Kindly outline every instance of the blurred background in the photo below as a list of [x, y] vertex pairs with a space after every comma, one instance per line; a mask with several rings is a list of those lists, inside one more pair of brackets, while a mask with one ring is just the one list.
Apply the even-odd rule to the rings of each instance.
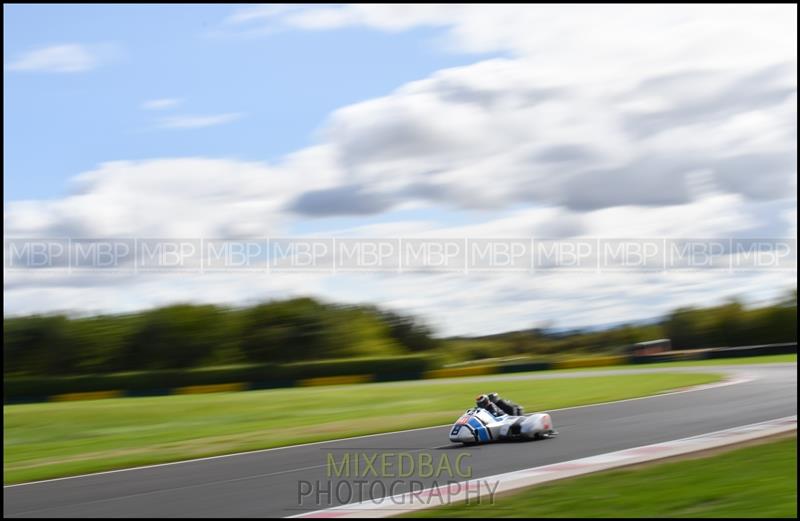
[[[372, 307], [328, 304], [309, 298], [276, 301], [245, 308], [182, 304], [158, 308], [139, 313], [71, 318], [64, 315], [40, 315], [4, 318], [4, 376], [47, 376], [213, 367], [228, 368], [230, 381], [237, 381], [247, 364], [277, 364], [275, 376], [280, 376], [279, 364], [324, 360], [372, 357], [408, 363], [408, 355], [419, 355], [420, 361], [430, 359], [431, 366], [456, 366], [466, 362], [539, 360], [544, 361], [595, 355], [628, 355], [635, 344], [669, 338], [668, 350], [700, 350], [708, 348], [797, 342], [797, 297], [796, 290], [777, 302], [747, 309], [737, 300], [713, 307], [680, 308], [659, 319], [647, 323], [627, 324], [594, 330], [577, 328], [568, 330], [530, 329], [485, 336], [440, 338], [418, 317], [397, 314]], [[151, 381], [154, 388], [163, 387], [161, 375]], [[345, 365], [337, 370], [343, 375], [354, 372]], [[296, 376], [287, 370], [284, 378]]]
[[[676, 349], [796, 341], [796, 96], [796, 9], [791, 6], [638, 6], [25, 6], [4, 6], [4, 238], [4, 354], [6, 375], [66, 375], [436, 353], [443, 365], [494, 357], [613, 353], [639, 341], [670, 338]], [[751, 263], [746, 270], [702, 269], [731, 261], [736, 251], [710, 252], [713, 262], [691, 270], [512, 271], [303, 271], [139, 272], [50, 263], [43, 269], [9, 262], [9, 240], [257, 239], [266, 237], [377, 239], [400, 238], [611, 240], [780, 240], [790, 246], [780, 265]]]
[[[666, 397], [569, 416], [558, 457], [568, 459], [768, 420], [796, 414], [797, 290], [797, 5], [40, 5], [3, 5], [4, 112], [4, 484], [23, 482], [380, 433], [396, 447], [431, 447], [447, 440], [423, 429], [450, 423], [478, 392], [498, 391], [534, 411], [564, 411], [728, 381], [696, 402]], [[641, 474], [606, 476], [521, 502], [507, 515], [770, 515], [796, 517], [796, 439]], [[119, 473], [114, 478], [4, 487], [4, 515], [295, 514], [286, 485], [314, 474], [322, 465], [286, 470], [281, 458], [262, 453], [248, 465], [208, 462], [203, 472]], [[486, 449], [479, 474], [557, 461], [546, 451], [529, 451], [517, 462]], [[503, 374], [593, 367], [597, 372]], [[322, 454], [296, 447], [300, 465]], [[642, 413], [651, 403], [665, 403], [664, 414]], [[395, 444], [390, 432], [420, 428]], [[629, 366], [658, 362], [651, 372]]]

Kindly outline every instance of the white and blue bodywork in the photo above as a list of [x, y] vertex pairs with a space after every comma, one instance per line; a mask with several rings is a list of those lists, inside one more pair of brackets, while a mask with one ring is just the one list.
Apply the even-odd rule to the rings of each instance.
[[500, 440], [515, 439], [537, 439], [549, 437], [556, 434], [549, 413], [540, 413], [523, 416], [514, 416], [506, 414], [495, 416], [486, 409], [476, 407], [467, 410], [455, 423], [450, 429], [449, 438], [451, 442], [468, 444], [487, 443]]

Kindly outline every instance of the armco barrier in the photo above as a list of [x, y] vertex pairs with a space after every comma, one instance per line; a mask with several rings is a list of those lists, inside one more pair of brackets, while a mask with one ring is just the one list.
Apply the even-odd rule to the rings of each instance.
[[373, 379], [373, 375], [365, 374], [359, 375], [351, 375], [331, 376], [302, 379], [298, 381], [299, 386], [307, 387], [311, 386], [338, 385], [355, 384], [365, 383], [370, 381]]
[[[123, 390], [124, 396], [148, 396], [174, 394], [176, 388], [246, 383], [243, 389], [267, 389], [296, 386], [303, 379], [364, 374], [371, 374], [370, 380], [381, 381], [413, 380], [421, 378], [424, 371], [440, 366], [438, 357], [427, 354], [325, 360], [287, 364], [272, 364], [266, 363], [191, 369], [176, 369], [62, 376], [13, 376], [4, 378], [4, 404], [43, 402], [56, 395], [117, 390]], [[202, 387], [193, 392], [206, 392]], [[215, 387], [205, 388], [213, 391]]]
[[700, 349], [691, 351], [670, 352], [647, 355], [632, 355], [628, 357], [629, 363], [635, 364], [672, 362], [681, 361], [701, 360], [708, 358], [708, 349]]
[[124, 392], [125, 397], [146, 397], [163, 396], [173, 394], [173, 389], [169, 388], [154, 388], [156, 389], [134, 390], [128, 390]]
[[750, 346], [723, 347], [711, 348], [691, 349], [648, 355], [629, 356], [630, 363], [636, 364], [694, 360], [733, 358], [797, 353], [797, 343], [783, 343], [781, 344], [774, 344]]
[[[241, 382], [185, 386], [170, 388], [153, 388], [93, 390], [74, 392], [36, 393], [33, 385], [23, 383], [34, 378], [4, 379], [4, 403], [9, 405], [50, 401], [94, 400], [108, 398], [158, 396], [173, 394], [188, 394], [281, 388], [304, 385], [326, 385], [405, 380], [413, 380], [421, 378], [442, 378], [468, 376], [587, 367], [596, 367], [629, 363], [635, 364], [713, 358], [724, 358], [797, 353], [797, 342], [789, 343], [749, 346], [699, 349], [637, 356], [610, 356], [564, 360], [556, 363], [544, 362], [519, 362], [502, 365], [487, 365], [430, 370], [423, 373], [417, 372], [332, 376], [299, 379], [274, 378]], [[84, 377], [72, 377], [77, 380]]]
[[200, 394], [224, 392], [237, 392], [245, 390], [248, 388], [248, 384], [244, 383], [226, 383], [222, 384], [199, 385], [179, 387], [174, 389], [173, 394]]
[[571, 359], [559, 361], [553, 364], [553, 369], [566, 369], [590, 367], [596, 367], [627, 364], [628, 357], [624, 356], [602, 356], [604, 357], [599, 357], [575, 359]]
[[273, 389], [282, 388], [293, 387], [297, 384], [294, 380], [286, 379], [274, 379], [270, 380], [264, 380], [251, 382], [249, 385], [249, 390], [258, 390]]
[[424, 371], [414, 371], [416, 372], [394, 373], [377, 373], [373, 375], [373, 382], [390, 382], [414, 380], [420, 379], [424, 377]]
[[518, 362], [501, 365], [499, 367], [499, 373], [505, 373], [526, 372], [533, 371], [544, 371], [552, 368], [553, 364], [550, 362]]
[[498, 372], [498, 366], [490, 365], [481, 366], [459, 367], [437, 369], [425, 372], [423, 377], [426, 379], [444, 378], [470, 376], [476, 376], [494, 374]]
[[123, 391], [117, 390], [109, 390], [107, 391], [95, 391], [91, 392], [69, 393], [60, 394], [49, 397], [49, 401], [60, 402], [69, 401], [92, 400], [106, 399], [123, 397], [124, 395]]
[[708, 350], [708, 358], [728, 358], [752, 356], [787, 354], [797, 354], [797, 342], [790, 343], [749, 346], [717, 348]]
[[414, 373], [419, 374], [439, 366], [438, 362], [435, 358], [428, 355], [406, 355], [391, 357], [367, 357], [344, 359], [335, 359], [299, 362], [281, 365], [279, 376], [289, 379], [296, 380], [324, 377], [370, 374], [379, 374], [383, 378], [390, 378], [394, 375]]
[[642, 355], [628, 355], [628, 362], [632, 364], [641, 364], [656, 363], [669, 362], [679, 360], [676, 356], [670, 353], [658, 353], [660, 354]]

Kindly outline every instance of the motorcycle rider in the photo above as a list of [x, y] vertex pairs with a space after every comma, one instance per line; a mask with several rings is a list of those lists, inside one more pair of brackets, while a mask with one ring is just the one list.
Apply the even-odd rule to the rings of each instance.
[[494, 403], [493, 403], [487, 395], [483, 394], [484, 395], [479, 395], [476, 399], [476, 406], [486, 410], [494, 416], [501, 416], [505, 413]]
[[477, 406], [487, 410], [496, 416], [504, 414], [515, 416], [520, 416], [524, 414], [523, 408], [511, 401], [500, 398], [497, 392], [486, 395], [480, 395], [476, 400]]

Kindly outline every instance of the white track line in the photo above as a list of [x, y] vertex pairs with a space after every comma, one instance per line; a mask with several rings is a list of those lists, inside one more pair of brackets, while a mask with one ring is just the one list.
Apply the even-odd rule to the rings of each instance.
[[[59, 481], [97, 476], [176, 465], [240, 456], [316, 445], [334, 443], [351, 440], [390, 435], [432, 429], [436, 429], [451, 426], [448, 424], [380, 433], [371, 434], [314, 442], [241, 452], [156, 464], [119, 469], [29, 482], [6, 485], [2, 488], [9, 488], [49, 483]], [[744, 383], [754, 380], [757, 376], [749, 374], [711, 384], [705, 384], [675, 391], [670, 391], [653, 395], [612, 401], [547, 410], [549, 412], [554, 412], [606, 405], [646, 399], [711, 389]], [[665, 368], [668, 373], [672, 368]]]

